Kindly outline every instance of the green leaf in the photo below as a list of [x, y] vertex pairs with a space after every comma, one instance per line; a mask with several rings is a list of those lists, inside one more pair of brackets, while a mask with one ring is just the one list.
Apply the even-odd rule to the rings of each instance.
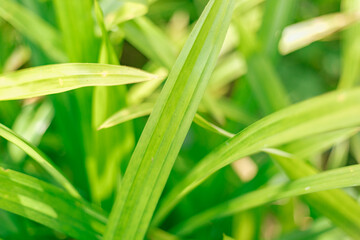
[[80, 197], [80, 196], [76, 189], [72, 185], [69, 181], [51, 161], [46, 155], [30, 143], [5, 126], [0, 123], [0, 136], [1, 136], [16, 145], [31, 157], [42, 167], [52, 176], [57, 183], [69, 192], [72, 196], [76, 197]]
[[10, 23], [17, 30], [43, 49], [44, 53], [45, 53], [54, 60], [58, 62], [66, 62], [66, 57], [63, 52], [62, 45], [60, 35], [52, 26], [35, 14], [14, 1], [8, 0], [2, 0], [0, 7], [0, 17], [4, 19]]
[[2, 75], [0, 75], [0, 100], [10, 100], [27, 98], [41, 96], [63, 92], [78, 88], [89, 86], [109, 86], [126, 84], [159, 79], [158, 77], [140, 70], [128, 67], [102, 64], [78, 63], [73, 64], [59, 64], [30, 68]]
[[[304, 196], [305, 201], [309, 203], [316, 211], [330, 219], [335, 225], [339, 227], [350, 236], [356, 239], [360, 239], [360, 205], [354, 199], [344, 192], [340, 190], [333, 190], [315, 193]], [[316, 174], [317, 170], [292, 156], [285, 154], [280, 151], [270, 150], [266, 150], [282, 168], [290, 179], [294, 180], [311, 175]], [[350, 169], [359, 167], [360, 165], [349, 166]], [[328, 180], [323, 182], [326, 184], [332, 180]], [[355, 177], [353, 181], [357, 178]]]
[[[183, 222], [174, 228], [174, 232], [181, 235], [190, 233], [190, 232], [214, 219], [229, 216], [242, 211], [282, 199], [318, 192], [332, 189], [356, 186], [360, 186], [360, 165], [356, 165], [328, 171], [302, 178], [288, 183], [266, 187], [262, 189], [254, 191], [223, 203], [210, 209], [198, 214]], [[302, 160], [296, 159], [294, 161], [300, 161]], [[288, 155], [292, 158], [295, 156]]]
[[[360, 71], [358, 67], [360, 64], [360, 48], [358, 43], [360, 40], [360, 23], [357, 22], [348, 28], [343, 32], [342, 47], [342, 64], [341, 62], [342, 71], [341, 78], [339, 82], [338, 88], [350, 88], [356, 86], [360, 83]], [[360, 7], [360, 2], [351, 0], [342, 0], [342, 6], [343, 14], [351, 15], [348, 17], [354, 19], [354, 14], [356, 20], [360, 20], [360, 13], [359, 15]]]
[[280, 149], [286, 152], [292, 153], [301, 159], [305, 159], [317, 154], [321, 153], [331, 148], [336, 142], [340, 142], [344, 141], [359, 132], [359, 128], [350, 128], [348, 129], [344, 129], [325, 133], [291, 142], [291, 143], [283, 145]]
[[128, 41], [138, 49], [146, 56], [153, 61], [168, 69], [172, 68], [176, 60], [177, 52], [173, 45], [166, 35], [163, 31], [147, 18], [141, 17], [125, 23], [124, 23], [122, 27], [123, 31], [124, 31], [126, 40]]
[[[149, 115], [152, 111], [155, 104], [150, 102], [146, 102], [139, 105], [128, 107], [120, 110], [103, 122], [99, 128], [99, 129], [109, 128], [114, 126], [134, 119], [139, 117], [143, 117]], [[197, 113], [194, 118], [194, 123], [210, 131], [214, 132], [218, 134], [227, 137], [231, 137], [235, 134], [230, 133], [223, 129], [211, 123], [202, 117]]]
[[207, 85], [208, 80], [215, 64], [231, 18], [234, 1], [230, 0], [223, 1], [217, 0], [212, 0], [208, 4], [179, 56], [157, 101], [131, 159], [112, 210], [107, 230], [104, 239], [143, 239], [160, 196], [191, 123]]
[[360, 88], [346, 91], [338, 91], [318, 97], [309, 100], [289, 107], [266, 117], [253, 124], [232, 138], [227, 141], [205, 157], [199, 163], [177, 186], [173, 187], [169, 194], [165, 197], [158, 210], [155, 216], [154, 225], [158, 225], [181, 199], [216, 171], [233, 162], [244, 157], [258, 152], [265, 148], [281, 146], [283, 144], [313, 135], [360, 125], [359, 111], [360, 105]]
[[[87, 159], [87, 169], [91, 188], [92, 198], [95, 202], [101, 203], [101, 201], [110, 198], [115, 191], [119, 176], [123, 175], [119, 166], [126, 165], [135, 144], [133, 129], [131, 122], [117, 126], [115, 128], [99, 131], [96, 130], [104, 120], [116, 112], [118, 109], [126, 106], [126, 94], [127, 96], [126, 86], [115, 86], [111, 87], [95, 87], [93, 92], [92, 113], [92, 140]], [[102, 31], [102, 44], [100, 52], [99, 61], [101, 63], [119, 64], [115, 51], [109, 39], [108, 33], [104, 25], [102, 11], [96, 0], [94, 6], [98, 23]]]
[[332, 169], [345, 166], [348, 160], [349, 146], [349, 141], [345, 140], [347, 141], [337, 142], [336, 144], [332, 150], [330, 154], [326, 165], [327, 169]]
[[72, 197], [68, 194], [60, 189], [49, 184], [24, 174], [13, 171], [0, 168], [0, 208], [27, 218], [37, 222], [55, 230], [59, 231], [77, 239], [87, 240], [100, 239], [106, 223], [106, 215], [100, 210], [82, 200]]
[[211, 123], [202, 117], [201, 115], [197, 114], [196, 114], [194, 119], [194, 123], [195, 123], [201, 127], [208, 130], [218, 134], [225, 137], [230, 138], [234, 136], [236, 134], [233, 134], [219, 127], [214, 124]]
[[102, 5], [103, 5], [106, 12], [107, 12], [105, 20], [106, 22], [107, 29], [110, 29], [121, 23], [128, 21], [132, 19], [137, 18], [147, 13], [148, 9], [147, 0], [121, 0], [119, 1], [103, 1]]
[[[49, 101], [45, 101], [40, 104], [35, 103], [27, 105], [25, 105], [13, 124], [12, 131], [21, 133], [22, 137], [27, 140], [31, 143], [36, 146], [39, 144], [41, 139], [51, 123], [53, 119], [54, 115], [54, 110], [52, 105]], [[9, 154], [12, 160], [18, 164], [21, 164], [25, 157], [25, 153], [14, 145], [9, 143], [8, 148]]]
[[338, 31], [343, 29], [349, 26], [360, 18], [354, 14], [336, 13], [332, 13], [294, 24], [289, 26], [285, 28], [279, 43], [279, 50], [281, 54], [285, 55], [307, 46], [312, 43], [330, 36]]
[[278, 44], [283, 30], [291, 21], [294, 15], [296, 3], [300, 1], [297, 0], [269, 0], [265, 2], [265, 11], [264, 16], [262, 21], [262, 25], [259, 31], [259, 40], [261, 40], [262, 46], [262, 50], [269, 58], [273, 60], [278, 54]]
[[242, 42], [241, 47], [242, 52], [246, 57], [248, 71], [247, 72], [246, 79], [249, 83], [259, 103], [264, 114], [268, 114], [283, 108], [290, 104], [290, 100], [271, 60], [266, 51], [259, 46], [261, 42], [256, 38], [255, 34], [250, 31], [245, 24], [243, 19], [240, 18], [235, 20], [241, 36], [246, 36], [244, 41]]
[[342, 231], [331, 224], [331, 223], [328, 219], [324, 218], [320, 218], [312, 223], [310, 227], [305, 230], [296, 230], [292, 232], [285, 234], [277, 240], [289, 240], [287, 239], [296, 240], [310, 239], [323, 240], [333, 240], [342, 239], [346, 238], [346, 237]]
[[92, 0], [81, 0], [77, 1], [69, 0], [54, 0], [54, 6], [58, 24], [61, 30], [62, 41], [64, 44], [65, 49], [70, 62], [97, 62], [99, 45], [94, 32], [94, 21], [92, 13]]
[[139, 105], [131, 106], [120, 110], [111, 116], [102, 123], [98, 129], [101, 130], [99, 129], [109, 128], [128, 121], [131, 120], [141, 117], [148, 116], [152, 111], [154, 107], [154, 103], [150, 102], [146, 102]]

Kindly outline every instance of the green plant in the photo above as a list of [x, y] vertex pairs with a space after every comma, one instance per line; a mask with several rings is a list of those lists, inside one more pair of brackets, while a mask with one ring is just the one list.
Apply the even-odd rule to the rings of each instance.
[[360, 239], [360, 207], [359, 202], [360, 164], [360, 67], [360, 0], [330, 1], [264, 0], [183, 0], [179, 1], [157, 0], [2, 0], [0, 6], [0, 239], [164, 239], [341, 239], [345, 238]]

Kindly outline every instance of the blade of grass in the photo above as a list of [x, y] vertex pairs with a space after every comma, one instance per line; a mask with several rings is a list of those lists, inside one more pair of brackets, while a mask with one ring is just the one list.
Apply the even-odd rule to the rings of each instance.
[[[154, 107], [154, 103], [149, 102], [145, 102], [145, 103], [135, 106], [128, 107], [121, 110], [116, 113], [107, 119], [99, 128], [99, 129], [109, 128], [133, 119], [150, 115]], [[196, 114], [194, 118], [194, 123], [210, 131], [214, 132], [218, 134], [227, 137], [231, 137], [235, 134], [230, 133], [223, 129], [211, 123], [205, 119], [199, 114]]]
[[[343, 35], [342, 46], [342, 63], [341, 65], [342, 69], [342, 73], [341, 78], [339, 82], [338, 88], [342, 89], [345, 88], [350, 88], [359, 84], [360, 80], [360, 71], [358, 66], [360, 65], [360, 49], [359, 45], [360, 37], [360, 23], [358, 22], [353, 25], [344, 31]], [[342, 12], [353, 15], [357, 13], [358, 19], [360, 21], [360, 2], [351, 0], [342, 0]]]
[[208, 79], [213, 69], [227, 30], [231, 18], [234, 1], [226, 1], [212, 0], [208, 4], [188, 40], [172, 70], [145, 128], [134, 152], [124, 177], [122, 184], [112, 211], [104, 239], [143, 239], [161, 193], [196, 111], [207, 85]]
[[315, 154], [321, 153], [329, 149], [334, 143], [343, 141], [349, 138], [359, 132], [359, 128], [348, 128], [350, 129], [345, 129], [326, 133], [317, 135], [291, 142], [291, 143], [283, 145], [281, 148], [283, 151], [295, 154], [296, 152], [296, 156], [302, 159], [306, 159]]
[[215, 172], [227, 165], [237, 160], [261, 151], [263, 148], [274, 147], [293, 141], [313, 135], [350, 127], [359, 126], [360, 120], [357, 120], [360, 106], [359, 88], [352, 90], [335, 92], [318, 97], [309, 100], [289, 107], [271, 115], [253, 124], [220, 146], [201, 160], [199, 164], [179, 183], [174, 187], [164, 199], [160, 205], [154, 219], [154, 226], [158, 225], [181, 199]]
[[327, 169], [332, 169], [344, 166], [346, 165], [348, 159], [349, 147], [349, 141], [345, 140], [347, 141], [338, 142], [334, 147], [332, 150], [328, 159], [327, 165]]
[[37, 148], [7, 127], [1, 124], [0, 125], [0, 136], [11, 142], [17, 146], [26, 153], [32, 158], [52, 176], [57, 183], [65, 189], [73, 196], [79, 198], [80, 196], [76, 189], [72, 185], [69, 181], [52, 162], [46, 155]]
[[146, 102], [139, 105], [131, 106], [120, 110], [111, 116], [102, 123], [98, 129], [101, 130], [99, 129], [109, 128], [128, 121], [131, 120], [141, 117], [148, 116], [152, 111], [154, 107], [154, 103], [150, 102]]
[[105, 214], [101, 211], [82, 200], [73, 197], [60, 189], [49, 184], [24, 174], [13, 171], [0, 168], [0, 208], [32, 220], [48, 227], [66, 234], [74, 238], [84, 240], [101, 239], [101, 234], [105, 228], [106, 220]]
[[309, 239], [326, 240], [333, 240], [342, 239], [346, 238], [343, 232], [339, 229], [332, 225], [332, 223], [328, 220], [324, 218], [317, 219], [308, 229], [304, 230], [297, 230], [290, 233], [284, 235], [277, 239], [278, 240], [286, 240], [290, 239], [295, 240]]
[[[88, 155], [92, 155], [87, 160], [87, 169], [92, 192], [92, 199], [97, 202], [107, 199], [115, 192], [116, 184], [119, 176], [123, 176], [119, 166], [126, 165], [135, 144], [132, 122], [120, 125], [112, 129], [97, 131], [97, 129], [102, 122], [120, 108], [126, 107], [126, 86], [116, 86], [114, 87], [96, 87], [93, 92], [92, 121], [92, 136], [93, 140], [92, 147]], [[98, 24], [99, 24], [102, 32], [102, 44], [100, 52], [99, 61], [101, 63], [119, 64], [118, 58], [113, 48], [103, 21], [103, 14], [97, 1], [94, 1], [94, 6]]]
[[[304, 197], [305, 201], [309, 203], [316, 211], [330, 219], [335, 225], [339, 227], [350, 236], [356, 239], [360, 239], [360, 205], [346, 193], [340, 190], [333, 190], [310, 194]], [[280, 151], [274, 150], [266, 150], [286, 172], [288, 177], [293, 180], [312, 175], [316, 176], [317, 170], [299, 160]], [[347, 167], [352, 168], [359, 167], [360, 165]], [[295, 170], [292, 171], [288, 170], [291, 168]]]
[[141, 17], [127, 22], [122, 25], [123, 32], [124, 31], [126, 40], [128, 41], [138, 49], [146, 56], [150, 59], [164, 67], [171, 69], [174, 64], [176, 60], [177, 52], [173, 45], [164, 32], [146, 17]]
[[[12, 131], [21, 133], [22, 137], [27, 140], [31, 143], [36, 146], [39, 144], [41, 139], [51, 123], [53, 119], [54, 115], [54, 110], [52, 105], [49, 101], [45, 101], [40, 104], [35, 103], [28, 105], [24, 106], [21, 112], [16, 119], [12, 127]], [[25, 157], [25, 153], [14, 145], [10, 144], [8, 147], [9, 154], [14, 162], [18, 164], [22, 163]]]
[[229, 132], [224, 129], [223, 129], [219, 127], [214, 124], [211, 123], [205, 119], [200, 115], [198, 114], [196, 114], [194, 119], [194, 123], [195, 123], [203, 128], [218, 134], [225, 137], [230, 138], [234, 136], [235, 134]]
[[[87, 173], [86, 162], [87, 153], [91, 151], [92, 137], [91, 121], [87, 121], [91, 118], [92, 88], [79, 89], [69, 93], [61, 95], [53, 96], [56, 115], [55, 117], [58, 127], [62, 129], [61, 133], [65, 147], [66, 152], [68, 155], [66, 159], [73, 170], [77, 168], [77, 174], [74, 174], [74, 184], [87, 195], [90, 191], [89, 180]], [[95, 35], [95, 23], [92, 8], [92, 0], [81, 0], [77, 1], [67, 0], [54, 0], [53, 5], [57, 21], [61, 34], [61, 39], [64, 45], [64, 48], [70, 62], [79, 63], [79, 62], [94, 63], [98, 61], [98, 57], [100, 46], [100, 41]], [[68, 128], [72, 128], [69, 135]]]
[[71, 62], [90, 62], [92, 63], [97, 62], [99, 45], [94, 32], [94, 20], [92, 14], [92, 0], [82, 0], [78, 1], [68, 0], [55, 0], [54, 4], [57, 21], [60, 27], [62, 35], [62, 40], [68, 57]]
[[[285, 28], [279, 43], [279, 50], [281, 54], [285, 55], [307, 46], [314, 42], [325, 38], [339, 31], [344, 29], [360, 19], [360, 17], [355, 14], [336, 13], [332, 13], [294, 24], [289, 26]], [[343, 67], [348, 68], [347, 65]]]
[[291, 21], [294, 15], [294, 11], [298, 0], [267, 0], [265, 3], [265, 12], [263, 18], [263, 22], [261, 27], [259, 31], [258, 38], [261, 39], [261, 44], [262, 52], [267, 56], [273, 61], [275, 61], [277, 55], [279, 55], [278, 50], [278, 44], [283, 30]]
[[0, 7], [0, 17], [3, 18], [16, 28], [20, 32], [33, 42], [42, 48], [44, 52], [50, 57], [57, 62], [66, 62], [66, 57], [63, 52], [63, 48], [62, 44], [60, 40], [60, 34], [52, 26], [36, 15], [32, 12], [22, 6], [18, 3], [14, 1], [8, 0], [2, 0]]
[[[356, 186], [360, 186], [360, 165], [357, 165], [324, 172], [296, 180], [285, 184], [269, 186], [259, 190], [254, 191], [223, 203], [217, 206], [196, 215], [174, 227], [173, 232], [176, 234], [182, 235], [189, 234], [190, 232], [214, 219], [229, 216], [242, 211], [259, 206], [282, 199], [318, 192], [332, 189]], [[300, 161], [296, 159], [295, 161]]]
[[290, 101], [289, 97], [286, 93], [281, 81], [269, 57], [263, 52], [261, 52], [260, 43], [255, 34], [248, 30], [241, 18], [235, 20], [239, 31], [240, 36], [245, 36], [239, 49], [246, 55], [247, 67], [248, 71], [247, 72], [246, 79], [249, 83], [260, 105], [263, 112], [267, 114], [285, 107], [289, 105]]
[[121, 0], [119, 1], [102, 1], [102, 5], [104, 10], [106, 14], [105, 22], [106, 22], [107, 29], [110, 29], [119, 24], [144, 15], [148, 12], [147, 0]]
[[126, 84], [159, 79], [158, 77], [140, 70], [128, 67], [100, 64], [85, 64], [75, 63], [73, 64], [60, 64], [37, 67], [21, 70], [6, 74], [0, 76], [0, 100], [8, 100], [21, 99], [46, 95], [63, 92], [78, 88], [89, 86], [109, 86]]

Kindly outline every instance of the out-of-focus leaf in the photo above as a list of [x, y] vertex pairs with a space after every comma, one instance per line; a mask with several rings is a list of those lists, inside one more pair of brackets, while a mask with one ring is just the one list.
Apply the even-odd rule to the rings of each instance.
[[[45, 132], [48, 128], [52, 120], [54, 115], [54, 111], [53, 107], [51, 103], [46, 101], [39, 106], [35, 103], [28, 105], [24, 106], [21, 112], [16, 119], [12, 128], [13, 131], [20, 133], [22, 137], [31, 143], [36, 146], [39, 144], [42, 137]], [[14, 145], [10, 144], [8, 147], [9, 153], [11, 157], [13, 162], [20, 163], [24, 159], [25, 153]]]
[[[154, 107], [154, 103], [149, 102], [145, 102], [145, 103], [138, 105], [126, 108], [119, 111], [107, 119], [99, 128], [99, 130], [105, 128], [109, 128], [114, 126], [128, 121], [137, 118], [149, 115], [152, 111]], [[211, 123], [202, 117], [197, 113], [194, 118], [194, 123], [210, 131], [214, 132], [218, 134], [227, 137], [231, 137], [235, 135], [230, 133], [223, 129]]]
[[94, 29], [94, 21], [92, 13], [92, 0], [83, 0], [79, 1], [67, 0], [53, 0], [58, 24], [61, 30], [61, 36], [58, 40], [62, 40], [68, 57], [71, 62], [96, 62], [98, 55], [98, 47], [99, 45], [95, 36]]
[[333, 13], [334, 14], [330, 14], [318, 17], [302, 22], [291, 25], [285, 28], [279, 44], [279, 51], [285, 55], [304, 47], [314, 42], [322, 39], [334, 33], [347, 27], [356, 21], [360, 20], [360, 14]]
[[[97, 131], [97, 129], [104, 120], [116, 112], [118, 109], [126, 106], [126, 86], [114, 86], [112, 87], [96, 87], [93, 92], [92, 119], [92, 146], [87, 159], [87, 167], [93, 200], [99, 203], [108, 198], [115, 192], [119, 176], [121, 177], [124, 171], [118, 166], [126, 166], [128, 160], [135, 144], [135, 140], [133, 134], [133, 128], [131, 122], [120, 125], [112, 129]], [[102, 36], [102, 45], [100, 51], [99, 62], [104, 63], [119, 64], [117, 57], [109, 38], [103, 19], [102, 11], [96, 0], [94, 6], [98, 24], [100, 25]]]
[[[342, 68], [342, 72], [338, 87], [341, 89], [346, 88], [350, 88], [359, 84], [360, 80], [360, 71], [358, 66], [360, 65], [360, 48], [359, 44], [360, 38], [360, 23], [358, 22], [348, 28], [343, 32], [342, 47], [342, 62], [341, 66]], [[342, 6], [343, 14], [347, 14], [351, 16], [357, 13], [356, 18], [359, 22], [360, 18], [360, 1], [352, 0], [342, 0]]]
[[125, 38], [145, 55], [150, 59], [167, 68], [167, 69], [171, 69], [175, 63], [176, 57], [177, 52], [173, 45], [166, 35], [153, 23], [148, 19], [144, 17], [140, 17], [138, 18], [124, 23], [122, 27], [125, 34]]
[[105, 20], [107, 28], [108, 30], [119, 24], [141, 16], [147, 13], [148, 9], [147, 0], [122, 0], [118, 1], [108, 0], [101, 3], [106, 15]]
[[38, 16], [14, 1], [8, 0], [2, 0], [0, 7], [0, 17], [3, 18], [11, 24], [20, 32], [36, 44], [42, 48], [47, 55], [53, 59], [58, 62], [62, 62], [66, 61], [66, 57], [63, 52], [63, 47], [60, 40], [60, 34], [50, 25]]

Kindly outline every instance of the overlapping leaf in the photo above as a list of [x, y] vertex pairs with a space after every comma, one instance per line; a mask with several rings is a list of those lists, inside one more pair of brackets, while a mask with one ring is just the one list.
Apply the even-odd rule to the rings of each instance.
[[144, 130], [130, 161], [110, 217], [105, 239], [143, 239], [158, 200], [191, 123], [206, 87], [209, 78], [215, 64], [231, 18], [234, 1], [211, 0], [208, 4], [188, 40], [172, 70]]
[[286, 143], [309, 136], [317, 134], [360, 125], [359, 115], [360, 113], [360, 88], [346, 91], [338, 91], [315, 98], [289, 107], [266, 117], [250, 126], [220, 146], [208, 155], [176, 186], [172, 190], [165, 198], [160, 207], [156, 215], [154, 225], [159, 224], [173, 207], [187, 194], [201, 183], [217, 170], [241, 158], [255, 153], [260, 151], [264, 148], [279, 146]]
[[85, 240], [101, 239], [101, 235], [104, 230], [106, 222], [106, 216], [102, 211], [79, 199], [71, 197], [70, 195], [51, 185], [24, 174], [0, 168], [0, 208], [5, 210], [22, 216], [30, 219], [75, 238]]
[[21, 70], [11, 73], [5, 74], [0, 76], [0, 100], [6, 100], [21, 99], [41, 96], [63, 92], [78, 88], [89, 86], [109, 86], [126, 84], [159, 79], [158, 77], [140, 70], [128, 67], [102, 64], [78, 63], [73, 64], [60, 64], [37, 67]]

